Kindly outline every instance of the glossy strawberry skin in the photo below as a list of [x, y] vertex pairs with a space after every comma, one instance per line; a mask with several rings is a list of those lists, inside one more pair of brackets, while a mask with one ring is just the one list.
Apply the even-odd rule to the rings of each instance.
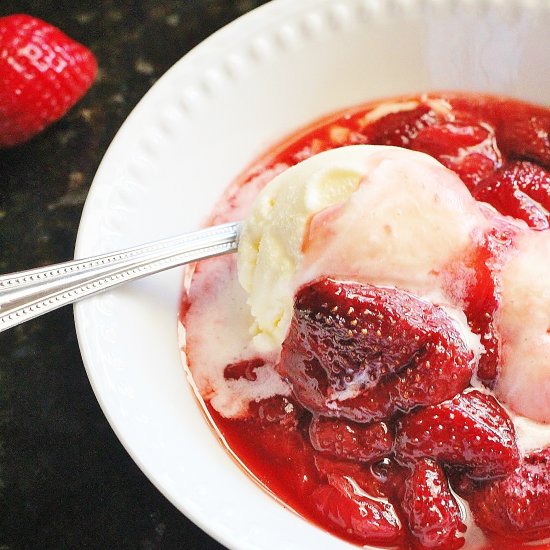
[[502, 164], [502, 157], [496, 142], [494, 130], [490, 125], [466, 119], [438, 123], [423, 129], [411, 143], [411, 148], [431, 155], [451, 170], [455, 171], [470, 189], [474, 188], [478, 183], [492, 174]]
[[505, 476], [513, 472], [519, 462], [519, 451], [516, 443], [514, 426], [506, 412], [494, 398], [477, 390], [472, 390], [459, 395], [448, 401], [413, 412], [399, 420], [397, 424], [395, 440], [395, 451], [397, 459], [404, 463], [412, 463], [424, 457], [434, 458], [443, 463], [464, 468], [469, 475], [476, 479], [487, 479]]
[[477, 524], [484, 530], [504, 538], [526, 541], [543, 539], [550, 536], [550, 447], [542, 450], [532, 452], [525, 457], [512, 475], [506, 478], [483, 484], [467, 497], [473, 514]]
[[375, 499], [368, 496], [356, 485], [346, 477], [332, 474], [328, 479], [328, 484], [319, 486], [311, 496], [312, 503], [319, 513], [336, 528], [351, 537], [358, 543], [392, 545], [397, 543], [403, 535], [402, 525], [392, 504], [381, 499]]
[[477, 200], [489, 203], [502, 213], [524, 221], [532, 228], [538, 230], [547, 230], [550, 226], [550, 217], [548, 213], [550, 206], [550, 172], [533, 163], [524, 161], [520, 162], [510, 162], [480, 184], [472, 193]]
[[468, 385], [473, 367], [473, 354], [465, 346], [453, 324], [442, 309], [397, 289], [379, 288], [370, 285], [336, 281], [324, 278], [303, 287], [297, 294], [292, 322], [282, 348], [279, 370], [291, 383], [296, 397], [309, 411], [329, 417], [342, 417], [362, 423], [389, 418], [397, 412], [411, 410], [414, 406], [438, 403], [458, 393]]
[[[314, 456], [314, 464], [322, 480], [328, 483], [328, 479], [333, 479], [337, 477], [345, 477], [354, 481], [363, 491], [376, 498], [386, 498], [389, 493], [385, 486], [386, 480], [384, 479], [374, 471], [374, 464], [369, 464], [347, 460], [337, 459], [322, 453], [316, 453]], [[400, 466], [390, 461], [392, 466], [395, 464], [401, 473]]]
[[58, 29], [36, 18], [26, 15], [12, 15], [0, 18], [0, 116], [0, 147], [8, 147], [20, 144], [28, 140], [47, 126], [60, 118], [78, 101], [91, 85], [97, 73], [97, 63], [90, 50], [68, 37]]
[[[494, 387], [499, 369], [501, 341], [495, 322], [495, 315], [499, 306], [501, 288], [500, 283], [500, 273], [508, 258], [511, 250], [515, 247], [515, 242], [519, 233], [518, 227], [502, 219], [489, 231], [485, 234], [476, 248], [471, 258], [465, 259], [460, 269], [465, 265], [475, 274], [467, 288], [465, 296], [458, 297], [464, 304], [464, 310], [472, 331], [480, 336], [480, 341], [484, 349], [480, 357], [476, 370], [477, 377], [488, 387]], [[452, 287], [447, 292], [452, 293]]]
[[363, 133], [366, 137], [368, 143], [383, 145], [396, 146], [410, 148], [412, 142], [420, 132], [436, 123], [441, 118], [428, 104], [419, 104], [416, 108], [388, 114], [381, 118], [370, 123], [364, 128]]
[[506, 106], [502, 110], [500, 119], [497, 124], [497, 138], [505, 154], [510, 158], [533, 161], [550, 169], [550, 114], [545, 110], [525, 104], [518, 103]]
[[249, 414], [258, 421], [259, 425], [268, 426], [272, 423], [290, 430], [296, 430], [303, 411], [299, 405], [281, 395], [277, 395], [269, 398], [251, 402], [249, 408]]
[[460, 548], [465, 543], [461, 533], [465, 531], [457, 503], [449, 488], [447, 480], [441, 467], [435, 461], [428, 459], [421, 459], [413, 466], [411, 474], [405, 482], [402, 503], [402, 508], [406, 515], [410, 531], [415, 538], [415, 547], [421, 549], [432, 549], [451, 550]]
[[309, 437], [313, 447], [318, 451], [323, 452], [338, 458], [363, 462], [371, 462], [388, 456], [392, 452], [393, 439], [388, 426], [382, 422], [376, 422], [369, 424], [361, 424], [342, 419], [334, 419], [316, 415], [312, 420], [309, 429]]

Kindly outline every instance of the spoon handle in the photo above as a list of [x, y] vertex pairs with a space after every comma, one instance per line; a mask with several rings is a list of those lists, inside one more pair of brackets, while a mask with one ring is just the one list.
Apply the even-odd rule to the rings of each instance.
[[112, 253], [0, 276], [0, 332], [7, 329], [63, 306], [106, 290], [116, 285], [195, 261], [236, 251], [240, 232], [240, 223], [228, 223]]

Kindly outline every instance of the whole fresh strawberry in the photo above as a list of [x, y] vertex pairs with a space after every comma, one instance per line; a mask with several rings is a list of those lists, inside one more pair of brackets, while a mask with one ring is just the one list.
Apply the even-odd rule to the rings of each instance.
[[97, 63], [90, 50], [68, 37], [57, 28], [31, 16], [19, 14], [0, 18], [0, 147], [8, 147], [20, 144], [28, 140], [47, 126], [62, 117], [83, 95], [90, 87], [97, 72]]

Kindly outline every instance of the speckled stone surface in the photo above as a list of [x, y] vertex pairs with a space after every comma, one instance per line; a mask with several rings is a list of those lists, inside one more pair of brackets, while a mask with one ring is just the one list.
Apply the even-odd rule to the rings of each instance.
[[[85, 374], [76, 339], [71, 308], [65, 308], [0, 335], [0, 550], [37, 549], [218, 549], [223, 548], [185, 518], [152, 485], [125, 452], [103, 416]], [[252, 0], [0, 0], [0, 16], [23, 12], [45, 19], [94, 51], [101, 69], [94, 87], [67, 116], [26, 145], [10, 150], [0, 150], [0, 273], [8, 272], [71, 259], [81, 211], [95, 172], [110, 141], [128, 114], [153, 83], [188, 50], [229, 21], [265, 2]]]

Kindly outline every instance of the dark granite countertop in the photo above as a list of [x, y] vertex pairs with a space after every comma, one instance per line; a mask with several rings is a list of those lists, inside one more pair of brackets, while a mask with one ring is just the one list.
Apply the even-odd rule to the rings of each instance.
[[[77, 344], [72, 310], [69, 306], [0, 335], [0, 550], [86, 548], [111, 549], [209, 549], [222, 548], [190, 522], [157, 491], [123, 449], [100, 410], [85, 373]], [[245, 12], [265, 2], [256, 0], [4, 0], [0, 1], [0, 16], [23, 12], [45, 19], [93, 50], [101, 67], [95, 86], [69, 114], [26, 145], [0, 152], [0, 272], [4, 273], [71, 259], [80, 216], [91, 182], [105, 150], [123, 121], [151, 85], [179, 58], [214, 31]]]

